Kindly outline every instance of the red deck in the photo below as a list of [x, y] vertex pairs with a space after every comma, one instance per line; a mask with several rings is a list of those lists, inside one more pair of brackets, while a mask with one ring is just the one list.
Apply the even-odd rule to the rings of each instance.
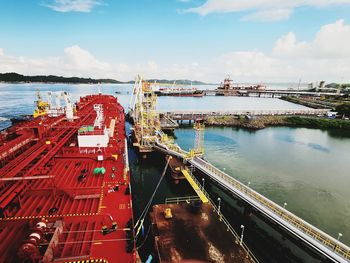
[[[80, 99], [77, 106], [76, 118], [71, 122], [67, 121], [64, 116], [39, 118], [13, 126], [0, 135], [0, 262], [65, 262], [100, 259], [104, 262], [135, 262], [135, 247], [133, 239], [132, 201], [129, 182], [129, 172], [127, 162], [127, 152], [125, 141], [124, 110], [113, 96], [99, 95], [92, 95]], [[115, 127], [107, 147], [103, 148], [89, 147], [79, 149], [77, 138], [79, 128], [83, 125], [93, 125], [96, 115], [93, 108], [94, 104], [103, 104], [104, 124], [107, 128]], [[105, 173], [94, 174], [94, 168], [105, 168]], [[114, 118], [115, 125], [110, 124]]]

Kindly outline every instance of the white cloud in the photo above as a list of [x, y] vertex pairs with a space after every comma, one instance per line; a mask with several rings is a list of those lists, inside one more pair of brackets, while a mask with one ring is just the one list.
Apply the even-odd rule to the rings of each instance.
[[322, 26], [311, 41], [299, 41], [295, 33], [290, 32], [276, 40], [269, 53], [256, 50], [241, 50], [229, 52], [216, 58], [208, 58], [206, 63], [196, 61], [178, 64], [158, 64], [156, 60], [150, 60], [137, 64], [130, 64], [122, 62], [118, 64], [114, 64], [98, 59], [90, 52], [77, 45], [65, 48], [62, 54], [56, 57], [38, 58], [21, 57], [8, 55], [4, 50], [0, 48], [0, 72], [16, 72], [27, 75], [46, 74], [99, 78], [112, 78], [125, 81], [133, 79], [136, 74], [140, 73], [147, 78], [192, 79], [214, 82], [218, 82], [225, 76], [229, 74], [238, 82], [296, 81], [301, 78], [305, 81], [325, 80], [330, 81], [350, 81], [350, 46], [346, 44], [350, 42], [350, 24], [345, 24], [343, 20], [339, 20], [333, 23]]
[[60, 75], [68, 77], [72, 76], [98, 78], [113, 78], [118, 80], [127, 81], [133, 79], [136, 74], [141, 74], [149, 78], [162, 77], [173, 77], [175, 78], [188, 76], [192, 74], [189, 68], [193, 68], [194, 66], [187, 67], [183, 65], [177, 66], [172, 65], [160, 68], [156, 62], [151, 60], [144, 63], [134, 65], [130, 65], [125, 63], [113, 64], [99, 60], [88, 51], [77, 45], [65, 48], [62, 56], [42, 58], [31, 58], [19, 56], [20, 57], [8, 55], [0, 47], [0, 72], [15, 72], [27, 75], [37, 75], [41, 74], [46, 75]]
[[184, 10], [186, 12], [197, 13], [203, 16], [213, 13], [245, 12], [251, 12], [246, 16], [242, 18], [245, 20], [252, 20], [273, 21], [277, 20], [286, 19], [290, 16], [294, 9], [300, 7], [305, 6], [322, 7], [330, 5], [341, 4], [350, 4], [350, 0], [292, 0], [294, 1], [286, 0], [218, 0], [207, 0], [205, 3], [198, 7], [195, 7]]
[[276, 55], [287, 56], [296, 55], [300, 56], [304, 51], [304, 50], [308, 49], [309, 44], [305, 42], [297, 42], [295, 34], [293, 32], [289, 32], [287, 35], [283, 36], [279, 39], [277, 41], [274, 48], [274, 52]]
[[310, 42], [298, 42], [294, 33], [290, 32], [286, 35], [277, 40], [273, 51], [275, 55], [283, 57], [309, 57], [315, 59], [335, 59], [350, 58], [350, 46], [347, 44], [350, 43], [350, 25], [345, 25], [343, 20], [339, 20], [334, 23], [325, 25], [318, 31], [314, 39]]
[[225, 72], [223, 72], [232, 76], [241, 78], [245, 77], [249, 78], [252, 76], [263, 79], [267, 76], [271, 76], [277, 70], [279, 66], [279, 62], [273, 58], [268, 56], [262, 52], [254, 51], [241, 51], [237, 52], [233, 52], [222, 55], [218, 60], [218, 64], [224, 65]]
[[83, 12], [87, 13], [91, 11], [94, 7], [102, 4], [101, 0], [54, 0], [51, 3], [46, 5], [48, 7], [52, 9], [53, 10], [60, 12]]
[[92, 54], [76, 45], [72, 46], [64, 49], [64, 54], [65, 54], [62, 60], [62, 64], [65, 65], [69, 66], [72, 70], [82, 71], [89, 70], [103, 71], [107, 71], [107, 72], [111, 70], [111, 66], [107, 63], [98, 61]]
[[296, 35], [292, 32], [290, 32], [276, 41], [271, 54], [266, 54], [258, 51], [234, 52], [224, 55], [218, 59], [220, 63], [225, 65], [225, 73], [229, 73], [234, 77], [244, 80], [267, 81], [295, 81], [301, 77], [305, 80], [318, 80], [323, 79], [331, 81], [338, 81], [350, 76], [350, 46], [346, 45], [350, 42], [350, 25], [346, 25], [343, 20], [339, 20], [334, 23], [324, 25], [316, 34], [313, 40], [309, 42], [303, 41], [297, 41]]
[[[58, 57], [38, 58], [17, 57], [9, 55], [4, 52], [0, 52], [0, 72], [16, 72], [29, 75], [40, 74], [51, 74], [68, 76], [91, 77], [107, 77], [113, 74], [114, 68], [113, 66], [108, 63], [99, 61], [89, 52], [76, 45], [64, 49], [63, 55]], [[118, 68], [118, 66], [114, 67]]]
[[243, 18], [243, 20], [248, 21], [252, 20], [259, 21], [274, 21], [285, 20], [289, 18], [293, 10], [285, 8], [286, 9], [278, 9], [264, 10], [253, 13], [248, 15]]

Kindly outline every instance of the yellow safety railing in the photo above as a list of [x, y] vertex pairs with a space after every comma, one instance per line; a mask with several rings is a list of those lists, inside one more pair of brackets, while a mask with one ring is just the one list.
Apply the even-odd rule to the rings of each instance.
[[[210, 197], [207, 191], [202, 187], [201, 186], [201, 191], [206, 197], [213, 208], [217, 212], [220, 219], [226, 226], [228, 231], [235, 237], [236, 243], [241, 245], [243, 249], [246, 253], [248, 258], [254, 262], [256, 263], [260, 262], [258, 260], [252, 252], [248, 247], [243, 241], [243, 239], [241, 243], [240, 237], [228, 221], [224, 216], [216, 205]], [[194, 177], [192, 173], [189, 173], [189, 175], [195, 183], [199, 186], [200, 184], [196, 178]]]
[[206, 196], [203, 192], [202, 190], [205, 190], [200, 187], [200, 186], [193, 178], [191, 171], [189, 171], [188, 169], [184, 169], [181, 171], [191, 186], [203, 203], [208, 203], [209, 200], [208, 200]]
[[325, 246], [334, 251], [341, 256], [346, 259], [350, 259], [350, 249], [340, 242], [331, 237], [312, 226], [307, 223], [295, 215], [287, 211], [273, 202], [236, 180], [204, 160], [197, 158], [194, 160], [207, 170], [215, 174], [228, 183], [232, 186], [253, 199], [258, 202], [265, 207], [306, 234]]

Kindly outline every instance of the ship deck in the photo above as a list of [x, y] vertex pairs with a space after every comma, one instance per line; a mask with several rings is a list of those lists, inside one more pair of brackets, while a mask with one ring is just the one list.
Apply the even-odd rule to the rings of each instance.
[[[132, 199], [131, 194], [124, 124], [124, 110], [113, 96], [101, 95], [92, 95], [79, 99], [76, 115], [73, 121], [67, 121], [64, 115], [56, 117], [42, 117], [15, 125], [2, 134], [0, 142], [0, 241], [0, 262], [74, 262], [78, 260], [101, 260], [101, 262], [135, 262], [135, 247], [133, 237]], [[108, 147], [78, 147], [78, 129], [84, 125], [93, 125], [96, 115], [93, 107], [96, 103], [103, 105], [104, 124], [109, 131]], [[94, 168], [100, 168], [98, 173]]]

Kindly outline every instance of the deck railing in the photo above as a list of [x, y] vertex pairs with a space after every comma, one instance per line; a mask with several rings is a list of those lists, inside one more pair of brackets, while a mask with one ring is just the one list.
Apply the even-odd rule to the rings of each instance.
[[[248, 258], [254, 262], [259, 263], [258, 259], [257, 259], [248, 247], [243, 241], [244, 240], [240, 240], [240, 237], [228, 221], [221, 212], [217, 206], [210, 197], [203, 187], [200, 187], [202, 192], [206, 196], [210, 203], [213, 208], [214, 212], [216, 211], [219, 217], [220, 221], [224, 223], [227, 228], [227, 232], [228, 230], [235, 238], [235, 242], [236, 244], [240, 244], [242, 248], [245, 252]], [[189, 196], [185, 197], [182, 197], [166, 198], [165, 203], [168, 204], [174, 203], [178, 204], [183, 202], [187, 202], [187, 203], [191, 201], [200, 200], [201, 199], [197, 196]], [[198, 186], [200, 186], [201, 185], [197, 179], [193, 176], [192, 172], [188, 173]]]
[[[202, 187], [201, 188], [202, 192], [204, 193], [212, 206], [213, 206], [214, 211], [217, 211], [218, 214], [220, 219], [226, 226], [228, 231], [230, 231], [232, 235], [236, 238], [236, 244], [240, 244], [244, 250], [247, 254], [247, 255], [253, 262], [260, 263], [251, 251], [234, 229], [228, 221], [221, 212], [217, 205], [213, 201], [210, 197], [207, 191]], [[197, 185], [200, 185], [199, 181], [193, 176], [192, 172], [190, 173], [189, 173], [193, 180], [195, 181]]]
[[306, 109], [288, 109], [282, 110], [284, 109], [268, 110], [241, 110], [219, 111], [202, 110], [198, 111], [175, 111], [171, 112], [167, 111], [159, 111], [159, 113], [163, 114], [168, 117], [173, 119], [177, 119], [183, 116], [221, 116], [244, 115], [256, 115], [254, 116], [263, 115], [326, 115], [331, 109], [312, 109], [308, 108]]
[[199, 158], [195, 158], [192, 162], [199, 169], [198, 164], [203, 167], [208, 171], [214, 174], [244, 195], [245, 195], [257, 202], [274, 214], [300, 230], [305, 234], [315, 240], [329, 249], [335, 252], [342, 257], [348, 260], [350, 259], [350, 248], [340, 242], [334, 238], [325, 233], [313, 226], [303, 220], [270, 200], [248, 187], [233, 178], [220, 170], [209, 163]]

